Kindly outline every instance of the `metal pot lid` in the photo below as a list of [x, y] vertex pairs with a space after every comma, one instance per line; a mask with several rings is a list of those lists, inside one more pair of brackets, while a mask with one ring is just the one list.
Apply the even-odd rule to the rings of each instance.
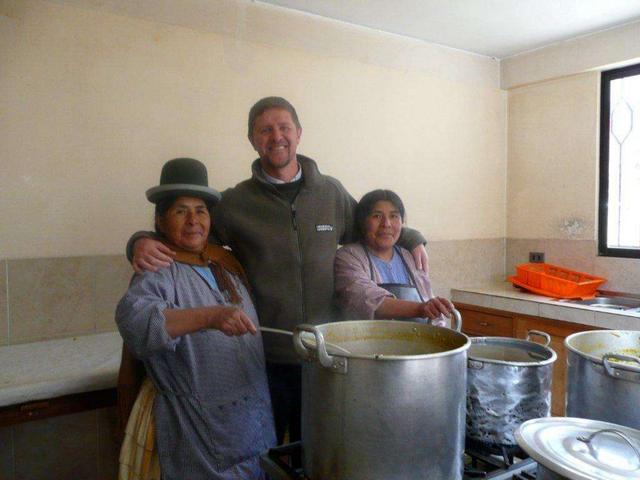
[[527, 421], [516, 430], [515, 437], [519, 445], [540, 464], [557, 474], [573, 480], [627, 480], [640, 479], [640, 431], [611, 423], [586, 419], [561, 417], [547, 417]]

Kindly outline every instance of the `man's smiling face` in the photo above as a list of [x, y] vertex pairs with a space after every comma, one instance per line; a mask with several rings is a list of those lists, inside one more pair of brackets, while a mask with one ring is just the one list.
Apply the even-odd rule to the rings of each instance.
[[279, 108], [270, 108], [257, 117], [254, 123], [251, 139], [252, 146], [259, 153], [261, 165], [265, 172], [274, 177], [288, 180], [297, 174], [298, 167], [296, 156], [297, 147], [300, 141], [302, 131], [296, 127], [291, 115], [287, 110]]

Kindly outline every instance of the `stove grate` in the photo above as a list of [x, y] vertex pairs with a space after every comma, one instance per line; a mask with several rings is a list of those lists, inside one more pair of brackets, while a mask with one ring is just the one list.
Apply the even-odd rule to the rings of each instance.
[[[533, 459], [529, 458], [522, 460], [512, 458], [510, 464], [506, 466], [503, 460], [489, 454], [483, 455], [476, 452], [471, 453], [465, 452], [468, 463], [465, 467], [464, 480], [476, 479], [497, 480], [535, 480], [537, 464]], [[310, 480], [304, 474], [303, 469], [291, 467], [291, 458], [301, 452], [301, 441], [275, 447], [261, 456], [261, 466], [271, 480]]]

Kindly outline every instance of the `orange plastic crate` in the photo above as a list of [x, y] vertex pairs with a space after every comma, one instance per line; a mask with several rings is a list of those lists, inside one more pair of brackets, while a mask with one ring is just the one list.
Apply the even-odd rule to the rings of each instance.
[[606, 282], [607, 279], [545, 263], [529, 263], [516, 266], [516, 275], [507, 277], [513, 284], [539, 294], [555, 298], [579, 298], [586, 299], [594, 297], [599, 286]]

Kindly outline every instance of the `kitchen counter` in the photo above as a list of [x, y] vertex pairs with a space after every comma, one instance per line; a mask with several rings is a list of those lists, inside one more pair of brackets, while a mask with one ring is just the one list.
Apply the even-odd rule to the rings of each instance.
[[475, 287], [452, 289], [452, 302], [506, 311], [519, 314], [559, 320], [602, 328], [622, 330], [640, 330], [640, 313], [615, 311], [599, 308], [562, 302], [551, 298], [526, 292], [505, 281], [503, 282]]
[[122, 348], [122, 340], [118, 332], [106, 333], [0, 347], [0, 407], [74, 394], [108, 389], [116, 386]]

